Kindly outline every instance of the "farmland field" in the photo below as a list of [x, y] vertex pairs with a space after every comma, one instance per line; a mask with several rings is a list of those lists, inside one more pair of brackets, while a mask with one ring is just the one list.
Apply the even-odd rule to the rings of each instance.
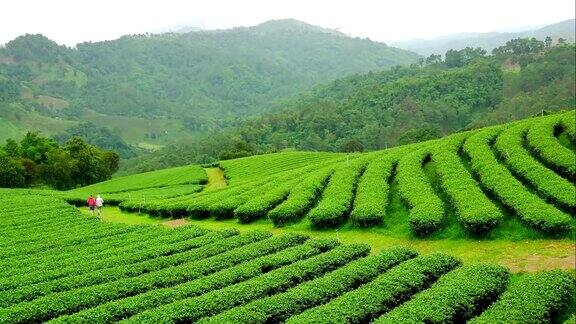
[[[228, 185], [214, 190], [202, 190], [201, 185], [207, 182], [207, 177], [199, 167], [170, 169], [121, 178], [59, 194], [70, 201], [83, 202], [88, 194], [107, 194], [110, 201], [126, 211], [137, 211], [165, 217], [188, 217], [192, 219], [236, 219], [242, 224], [263, 221], [279, 227], [303, 223], [306, 228], [320, 230], [339, 228], [373, 228], [410, 237], [447, 238], [488, 238], [509, 237], [514, 239], [567, 238], [574, 234], [576, 203], [575, 185], [576, 175], [574, 150], [561, 142], [575, 142], [573, 130], [574, 110], [566, 113], [528, 119], [519, 122], [455, 134], [441, 139], [363, 154], [292, 152], [256, 156], [220, 162], [217, 166], [224, 172]], [[180, 177], [183, 171], [188, 177]]]
[[[98, 322], [171, 323], [193, 322], [210, 323], [307, 323], [494, 322], [538, 323], [567, 321], [574, 309], [574, 249], [576, 190], [574, 110], [451, 135], [441, 139], [362, 154], [287, 152], [222, 161], [213, 166], [187, 166], [124, 177], [69, 191], [22, 189], [0, 189], [0, 323], [33, 323], [37, 322], [76, 323]], [[102, 195], [107, 203], [102, 220], [81, 208], [88, 195]], [[184, 226], [150, 226], [175, 221]]]
[[60, 199], [28, 191], [2, 190], [0, 194], [1, 228], [0, 322], [21, 323], [48, 321], [58, 323], [127, 321], [140, 323], [187, 322], [294, 322], [364, 322], [372, 319], [376, 322], [421, 321], [445, 322], [470, 320], [485, 323], [511, 318], [525, 322], [528, 310], [532, 321], [564, 320], [569, 314], [569, 305], [574, 277], [569, 273], [558, 270], [518, 275], [499, 265], [480, 263], [466, 263], [446, 253], [418, 254], [414, 249], [398, 247], [371, 252], [367, 244], [343, 244], [333, 239], [314, 239], [298, 233], [271, 234], [265, 231], [240, 232], [232, 229], [212, 231], [191, 225], [172, 229], [157, 226], [110, 224], [83, 214]]

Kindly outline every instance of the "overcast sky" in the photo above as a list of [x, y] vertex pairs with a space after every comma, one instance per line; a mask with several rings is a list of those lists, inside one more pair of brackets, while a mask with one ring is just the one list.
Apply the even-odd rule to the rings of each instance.
[[0, 6], [0, 45], [18, 36], [27, 33], [41, 33], [61, 44], [72, 46], [79, 42], [114, 39], [126, 34], [154, 32], [185, 26], [194, 26], [206, 29], [223, 29], [238, 26], [250, 26], [272, 19], [293, 18], [324, 27], [336, 28], [349, 35], [369, 38], [387, 43], [415, 38], [426, 38], [462, 32], [485, 32], [499, 30], [513, 30], [519, 27], [538, 26], [574, 18], [575, 0], [476, 0], [472, 1], [444, 0], [398, 0], [394, 1], [376, 0], [331, 1], [319, 0], [211, 0], [207, 1], [181, 0], [145, 0], [137, 1], [115, 0], [3, 0]]

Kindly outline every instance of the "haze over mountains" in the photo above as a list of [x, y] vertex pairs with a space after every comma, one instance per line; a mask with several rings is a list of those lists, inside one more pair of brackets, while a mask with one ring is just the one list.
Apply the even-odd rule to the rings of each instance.
[[503, 45], [509, 40], [517, 38], [535, 38], [539, 40], [543, 40], [548, 36], [552, 37], [555, 42], [561, 37], [569, 42], [574, 42], [576, 23], [574, 19], [570, 19], [564, 21], [538, 28], [519, 32], [500, 32], [478, 33], [462, 33], [444, 36], [431, 39], [416, 39], [400, 42], [395, 42], [390, 45], [409, 50], [425, 56], [432, 54], [443, 54], [450, 49], [460, 50], [466, 47], [481, 47], [489, 52], [494, 48]]

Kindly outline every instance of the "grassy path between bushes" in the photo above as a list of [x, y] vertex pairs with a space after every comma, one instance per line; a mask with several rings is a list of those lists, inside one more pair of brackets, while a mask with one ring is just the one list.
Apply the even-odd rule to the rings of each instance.
[[[566, 269], [575, 269], [574, 251], [576, 246], [572, 239], [527, 239], [519, 240], [462, 238], [454, 239], [448, 238], [420, 239], [406, 236], [399, 233], [391, 233], [384, 228], [360, 229], [347, 227], [337, 230], [314, 231], [308, 228], [305, 221], [292, 225], [280, 228], [273, 227], [270, 221], [263, 220], [248, 224], [240, 224], [235, 220], [228, 220], [220, 221], [212, 219], [200, 220], [172, 220], [154, 217], [144, 214], [125, 213], [116, 207], [107, 207], [104, 212], [103, 220], [107, 222], [134, 224], [160, 224], [169, 225], [173, 224], [182, 225], [191, 224], [212, 230], [220, 230], [230, 228], [237, 228], [242, 231], [259, 230], [265, 230], [277, 234], [288, 232], [294, 232], [306, 234], [312, 237], [335, 238], [344, 243], [365, 243], [371, 245], [373, 253], [389, 247], [402, 245], [413, 248], [423, 253], [429, 253], [439, 251], [451, 254], [460, 258], [467, 263], [476, 263], [483, 262], [496, 263], [504, 265], [514, 272], [532, 272], [547, 269], [561, 268]], [[88, 213], [87, 209], [82, 209], [83, 213]]]
[[208, 182], [206, 185], [205, 190], [215, 190], [223, 188], [227, 186], [227, 182], [225, 178], [225, 174], [223, 170], [217, 167], [212, 167], [214, 168], [206, 168], [204, 169], [206, 173], [208, 178]]
[[[365, 243], [371, 245], [373, 254], [387, 247], [402, 245], [413, 248], [423, 253], [444, 252], [458, 257], [467, 263], [489, 262], [505, 265], [515, 272], [531, 272], [553, 268], [576, 269], [574, 251], [576, 246], [573, 239], [548, 239], [539, 237], [519, 224], [511, 217], [503, 227], [494, 231], [492, 237], [481, 239], [476, 239], [465, 236], [456, 226], [456, 222], [437, 235], [427, 239], [415, 238], [410, 232], [407, 221], [407, 211], [393, 183], [391, 188], [392, 194], [388, 212], [395, 216], [386, 220], [384, 226], [367, 229], [359, 229], [346, 224], [338, 230], [326, 230], [322, 231], [310, 230], [310, 223], [306, 219], [298, 223], [280, 228], [275, 228], [269, 220], [260, 220], [250, 224], [241, 224], [234, 220], [216, 220], [170, 219], [121, 211], [118, 207], [106, 207], [103, 214], [103, 221], [116, 223], [164, 225], [170, 227], [192, 224], [211, 230], [219, 230], [238, 227], [241, 231], [264, 230], [277, 234], [288, 232], [294, 232], [306, 234], [312, 237], [335, 238], [344, 243]], [[219, 168], [205, 168], [209, 180], [205, 190], [214, 190], [225, 187], [227, 184], [223, 170]], [[433, 179], [432, 164], [425, 169]], [[84, 207], [81, 212], [89, 213]]]

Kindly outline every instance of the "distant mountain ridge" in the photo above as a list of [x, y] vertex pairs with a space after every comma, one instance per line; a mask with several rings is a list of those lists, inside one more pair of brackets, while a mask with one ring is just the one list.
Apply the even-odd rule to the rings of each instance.
[[438, 37], [431, 39], [417, 39], [401, 42], [392, 43], [391, 45], [397, 47], [412, 51], [425, 56], [432, 54], [444, 54], [450, 49], [460, 50], [466, 47], [480, 47], [490, 51], [494, 48], [503, 45], [509, 40], [517, 38], [529, 38], [533, 37], [540, 40], [544, 40], [548, 36], [552, 37], [555, 42], [559, 38], [563, 38], [569, 42], [574, 42], [575, 38], [575, 19], [570, 19], [535, 29], [518, 32], [499, 32], [477, 33], [461, 33]]
[[292, 19], [267, 21], [256, 26], [214, 31], [200, 31], [186, 29], [179, 33], [128, 35], [111, 41], [79, 43], [75, 48], [61, 46], [41, 35], [26, 35], [18, 37], [0, 49], [0, 116], [4, 121], [22, 129], [38, 129], [49, 135], [88, 120], [109, 128], [131, 144], [167, 144], [223, 125], [228, 126], [240, 119], [274, 109], [273, 101], [292, 97], [320, 83], [328, 82], [346, 75], [380, 70], [398, 65], [408, 65], [419, 60], [417, 54], [365, 39], [349, 37], [337, 31], [323, 28]]
[[177, 28], [173, 30], [169, 31], [170, 32], [178, 33], [181, 34], [185, 33], [198, 32], [203, 30], [203, 29], [199, 27], [189, 26], [185, 26], [183, 27]]

